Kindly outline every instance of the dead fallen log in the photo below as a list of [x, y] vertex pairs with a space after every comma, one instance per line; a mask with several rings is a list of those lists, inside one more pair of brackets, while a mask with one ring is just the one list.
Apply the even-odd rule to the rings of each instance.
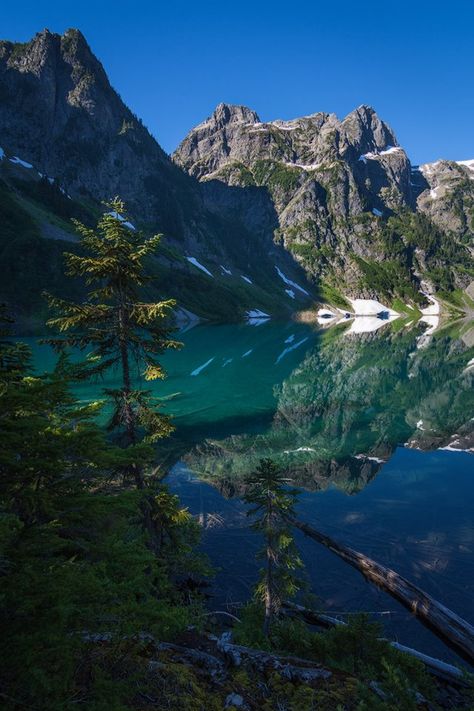
[[[465, 687], [469, 686], [462, 671], [457, 667], [394, 641], [387, 640], [392, 647], [419, 660], [425, 665], [427, 672], [439, 679], [449, 682], [458, 686]], [[309, 609], [290, 601], [283, 601], [282, 610], [288, 610], [295, 615], [301, 618], [309, 624], [325, 628], [329, 628], [346, 624], [345, 622], [337, 618], [324, 614], [316, 613]]]
[[215, 641], [219, 650], [232, 666], [239, 666], [243, 663], [249, 664], [260, 672], [276, 671], [282, 676], [292, 681], [307, 683], [330, 679], [333, 675], [331, 671], [309, 660], [291, 656], [282, 656], [232, 643], [231, 633], [225, 633]]
[[472, 665], [474, 661], [474, 627], [455, 613], [437, 601], [428, 594], [394, 571], [380, 564], [361, 553], [337, 542], [308, 525], [296, 519], [292, 519], [291, 523], [309, 537], [323, 545], [359, 571], [363, 576], [396, 599], [418, 618], [445, 643]]

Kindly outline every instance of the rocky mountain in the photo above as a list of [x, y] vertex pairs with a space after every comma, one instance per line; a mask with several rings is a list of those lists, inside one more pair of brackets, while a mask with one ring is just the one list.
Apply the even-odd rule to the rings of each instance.
[[[180, 205], [176, 195], [176, 180], [182, 176], [136, 116], [126, 107], [112, 87], [102, 66], [92, 53], [82, 34], [76, 30], [69, 30], [62, 37], [45, 30], [24, 45], [0, 41], [0, 113], [1, 141], [3, 149], [34, 165], [43, 174], [56, 178], [69, 194], [78, 193], [93, 199], [119, 194], [128, 202], [131, 212], [140, 214], [143, 221], [151, 219], [163, 222], [170, 229]], [[181, 179], [181, 188], [187, 190], [186, 181]]]
[[126, 201], [130, 223], [143, 230], [164, 233], [163, 246], [153, 262], [153, 293], [176, 296], [184, 310], [208, 319], [237, 320], [261, 313], [286, 316], [317, 301], [347, 307], [346, 297], [379, 297], [392, 304], [398, 296], [413, 303], [422, 301], [421, 290], [451, 295], [472, 281], [472, 226], [473, 212], [471, 166], [446, 162], [413, 168], [391, 129], [370, 107], [361, 106], [341, 121], [334, 114], [318, 113], [291, 121], [261, 122], [256, 112], [241, 106], [219, 105], [211, 117], [190, 132], [171, 159], [117, 94], [80, 31], [70, 29], [61, 36], [44, 30], [24, 45], [0, 40], [0, 267], [3, 275], [0, 298], [8, 302], [23, 328], [34, 329], [44, 318], [40, 292], [54, 287], [65, 296], [79, 293], [80, 286], [62, 278], [61, 253], [77, 239], [69, 219], [73, 216], [93, 226], [104, 207], [102, 202], [118, 194]]
[[246, 210], [254, 217], [259, 208], [253, 198], [264, 188], [275, 210], [277, 221], [264, 226], [273, 233], [275, 241], [284, 245], [313, 277], [341, 287], [349, 296], [399, 296], [415, 300], [420, 289], [448, 292], [466, 287], [472, 279], [473, 232], [472, 171], [470, 166], [447, 162], [414, 168], [390, 127], [368, 106], [360, 106], [341, 121], [333, 114], [319, 113], [289, 121], [261, 122], [257, 114], [246, 107], [220, 104], [209, 118], [191, 131], [173, 155], [175, 162], [201, 181], [207, 201], [228, 211], [228, 194], [221, 186], [239, 187], [247, 193]]
[[[50, 287], [53, 274], [60, 270], [61, 242], [75, 240], [69, 217], [78, 217], [93, 225], [103, 208], [101, 202], [119, 194], [126, 203], [133, 226], [165, 234], [164, 246], [154, 266], [160, 291], [177, 297], [182, 305], [202, 317], [233, 320], [245, 317], [246, 312], [257, 309], [288, 315], [292, 309], [285, 282], [277, 277], [276, 266], [292, 280], [306, 281], [303, 272], [285, 250], [274, 243], [270, 235], [260, 233], [251, 220], [242, 221], [208, 209], [198, 182], [174, 163], [111, 86], [104, 69], [78, 30], [69, 30], [61, 36], [44, 30], [26, 44], [0, 41], [0, 209], [4, 223], [0, 230], [0, 266], [9, 277], [0, 289], [0, 297], [14, 303], [17, 317], [25, 323], [36, 320], [41, 288]], [[303, 288], [294, 295], [296, 301], [309, 303], [309, 291]], [[57, 284], [61, 289], [71, 289], [69, 284]]]

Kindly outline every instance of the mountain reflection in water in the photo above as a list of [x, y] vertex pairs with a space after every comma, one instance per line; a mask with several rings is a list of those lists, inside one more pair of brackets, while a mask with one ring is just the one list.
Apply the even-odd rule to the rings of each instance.
[[[474, 447], [473, 415], [474, 411], [474, 368], [468, 366], [474, 352], [474, 331], [465, 325], [441, 333], [420, 348], [420, 329], [384, 330], [362, 335], [339, 330], [326, 332], [309, 338], [279, 339], [272, 325], [275, 340], [286, 346], [275, 362], [293, 346], [301, 345], [299, 361], [285, 377], [273, 385], [274, 411], [256, 432], [254, 428], [239, 433], [231, 432], [225, 437], [208, 436], [188, 451], [184, 458], [190, 469], [215, 484], [228, 495], [241, 492], [244, 477], [253, 469], [261, 457], [272, 457], [298, 485], [311, 490], [325, 489], [332, 484], [350, 493], [356, 493], [374, 477], [400, 444], [413, 448], [426, 449], [450, 448], [470, 450]], [[244, 380], [235, 394], [236, 399], [253, 397], [252, 391], [245, 392]], [[237, 373], [242, 365], [234, 361]], [[259, 357], [258, 348], [254, 348], [255, 358]]]

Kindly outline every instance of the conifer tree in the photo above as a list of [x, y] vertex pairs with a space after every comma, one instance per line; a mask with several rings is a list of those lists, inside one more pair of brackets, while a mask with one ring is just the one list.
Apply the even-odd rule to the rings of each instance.
[[[172, 299], [149, 303], [141, 300], [141, 290], [152, 278], [145, 273], [145, 260], [156, 252], [162, 235], [145, 238], [124, 218], [125, 205], [118, 197], [106, 206], [110, 209], [100, 219], [95, 231], [77, 221], [73, 221], [80, 236], [84, 254], [65, 253], [66, 273], [71, 276], [84, 278], [87, 285], [92, 287], [83, 303], [75, 303], [47, 294], [50, 307], [59, 314], [48, 321], [48, 325], [59, 329], [63, 337], [47, 341], [59, 349], [71, 347], [90, 350], [82, 369], [82, 377], [87, 378], [102, 374], [111, 367], [119, 367], [122, 382], [120, 389], [107, 391], [115, 405], [110, 428], [122, 429], [126, 446], [137, 442], [138, 428], [142, 427], [147, 431], [148, 441], [153, 442], [170, 434], [172, 427], [168, 418], [157, 412], [146, 390], [132, 388], [132, 372], [135, 365], [143, 366], [142, 375], [148, 381], [164, 378], [165, 372], [156, 357], [168, 348], [178, 348], [182, 345], [169, 337], [172, 330], [166, 322], [176, 302]], [[138, 469], [134, 473], [137, 486], [144, 489], [143, 475]]]
[[259, 556], [264, 559], [264, 567], [261, 573], [261, 578], [256, 590], [256, 595], [264, 604], [265, 609], [263, 630], [265, 637], [269, 636], [273, 619], [278, 612], [284, 599], [294, 595], [300, 587], [295, 572], [302, 564], [295, 546], [289, 521], [293, 517], [297, 491], [286, 487], [288, 480], [284, 478], [276, 464], [270, 459], [262, 459], [256, 469], [247, 479], [247, 487], [244, 500], [252, 505], [247, 514], [254, 517], [253, 529], [263, 534], [264, 546]]
[[[141, 374], [146, 381], [164, 378], [165, 373], [157, 357], [168, 348], [179, 348], [181, 344], [170, 338], [171, 330], [168, 319], [175, 304], [173, 298], [157, 302], [142, 301], [142, 291], [151, 279], [145, 272], [145, 261], [156, 252], [161, 235], [146, 238], [125, 219], [125, 204], [117, 197], [108, 206], [108, 211], [100, 218], [96, 231], [74, 220], [81, 239], [82, 254], [65, 253], [67, 275], [82, 277], [91, 288], [83, 303], [75, 303], [47, 294], [49, 304], [58, 314], [47, 323], [60, 330], [61, 336], [47, 341], [60, 351], [73, 346], [89, 353], [78, 369], [78, 377], [87, 378], [101, 375], [111, 368], [119, 368], [121, 388], [104, 390], [114, 405], [109, 429], [120, 436], [123, 446], [135, 448], [142, 442], [151, 444], [171, 433], [173, 428], [168, 417], [158, 412], [156, 404], [148, 390], [132, 387], [134, 371]], [[150, 543], [157, 552], [162, 537], [154, 498], [151, 493], [141, 500], [145, 521], [150, 537]], [[145, 467], [133, 464], [124, 471], [125, 477], [133, 479], [138, 490], [146, 490]]]

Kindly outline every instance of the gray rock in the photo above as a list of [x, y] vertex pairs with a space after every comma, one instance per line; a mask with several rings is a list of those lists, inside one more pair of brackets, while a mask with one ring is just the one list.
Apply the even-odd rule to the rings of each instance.
[[247, 707], [242, 696], [234, 692], [232, 692], [226, 697], [225, 702], [225, 709], [232, 707], [245, 709]]

